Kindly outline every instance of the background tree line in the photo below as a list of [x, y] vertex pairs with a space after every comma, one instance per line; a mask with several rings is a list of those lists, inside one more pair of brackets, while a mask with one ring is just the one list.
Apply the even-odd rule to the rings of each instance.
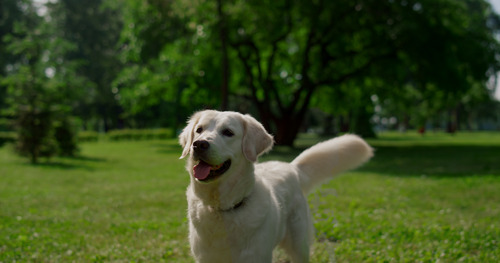
[[32, 142], [18, 148], [35, 156], [51, 153], [55, 148], [72, 150], [70, 135], [79, 129], [105, 131], [112, 129], [164, 127], [179, 129], [192, 111], [204, 108], [228, 109], [252, 113], [274, 134], [278, 144], [291, 145], [301, 128], [314, 122], [310, 108], [320, 109], [324, 131], [343, 130], [373, 137], [374, 124], [420, 128], [430, 124], [453, 131], [462, 127], [475, 128], [477, 118], [498, 118], [499, 106], [492, 98], [492, 78], [499, 70], [500, 48], [497, 38], [500, 20], [486, 0], [314, 0], [227, 0], [166, 1], [162, 0], [63, 0], [43, 2], [24, 0], [3, 0], [0, 4], [0, 106], [2, 119], [0, 129], [16, 129], [19, 137]]

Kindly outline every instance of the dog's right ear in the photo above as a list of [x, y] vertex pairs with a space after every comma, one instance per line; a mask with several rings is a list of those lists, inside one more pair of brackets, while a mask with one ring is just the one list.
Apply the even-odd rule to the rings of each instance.
[[242, 142], [242, 148], [244, 155], [246, 159], [252, 162], [256, 162], [258, 157], [262, 154], [269, 151], [272, 147], [274, 143], [273, 137], [266, 131], [262, 124], [249, 115], [244, 115], [244, 123], [245, 133]]
[[200, 118], [202, 114], [202, 112], [201, 111], [193, 114], [189, 119], [187, 123], [187, 125], [179, 136], [179, 142], [182, 147], [183, 147], [183, 151], [181, 157], [178, 159], [181, 159], [185, 157], [189, 154], [193, 140], [194, 133], [194, 129]]

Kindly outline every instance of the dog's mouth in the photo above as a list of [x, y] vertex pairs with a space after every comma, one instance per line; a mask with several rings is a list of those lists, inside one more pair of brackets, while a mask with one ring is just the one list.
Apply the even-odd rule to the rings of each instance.
[[197, 180], [205, 182], [213, 180], [217, 178], [223, 174], [230, 168], [231, 164], [231, 160], [229, 159], [223, 163], [216, 165], [211, 165], [202, 160], [200, 160], [198, 164], [193, 167], [193, 175]]

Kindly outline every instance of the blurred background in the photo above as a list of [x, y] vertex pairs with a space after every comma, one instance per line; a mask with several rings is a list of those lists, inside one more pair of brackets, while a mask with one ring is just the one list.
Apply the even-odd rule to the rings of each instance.
[[462, 130], [500, 130], [500, 107], [497, 74], [500, 69], [500, 48], [499, 41], [500, 19], [491, 3], [484, 0], [277, 0], [173, 0], [1, 0], [0, 7], [0, 142], [15, 141], [19, 152], [32, 156], [34, 162], [41, 156], [57, 152], [71, 156], [76, 149], [74, 137], [79, 133], [91, 137], [99, 133], [135, 129], [162, 129], [164, 136], [175, 136], [193, 112], [202, 109], [234, 110], [255, 115], [274, 136], [278, 145], [292, 145], [298, 134], [306, 131], [330, 136], [343, 132], [353, 132], [366, 137], [375, 137], [378, 131], [414, 129], [422, 133], [438, 130], [452, 133]]

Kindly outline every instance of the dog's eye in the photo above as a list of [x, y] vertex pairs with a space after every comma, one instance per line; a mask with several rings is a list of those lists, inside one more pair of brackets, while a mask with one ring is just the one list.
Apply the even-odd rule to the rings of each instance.
[[229, 137], [235, 136], [234, 135], [234, 134], [231, 130], [227, 129], [224, 129], [222, 132], [223, 135]]
[[196, 131], [196, 133], [202, 133], [203, 132], [203, 128], [202, 127], [198, 127]]

